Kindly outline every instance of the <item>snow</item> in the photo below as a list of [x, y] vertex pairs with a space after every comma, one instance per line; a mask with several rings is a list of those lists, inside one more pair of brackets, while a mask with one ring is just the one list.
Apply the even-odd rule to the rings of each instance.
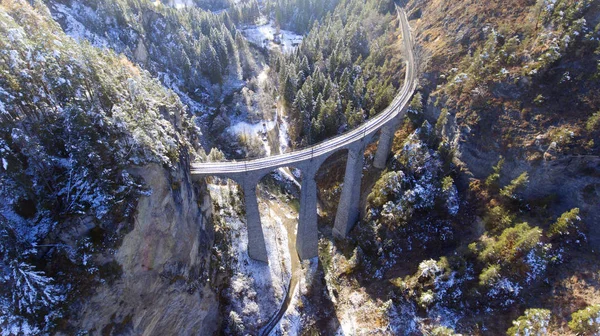
[[[193, 0], [170, 0], [168, 4], [170, 6], [179, 9], [187, 7], [191, 7], [195, 6]], [[156, 0], [154, 4], [158, 6], [159, 5], [161, 4], [160, 0]]]
[[[257, 330], [265, 324], [278, 309], [283, 301], [291, 275], [291, 258], [288, 246], [288, 235], [280, 213], [259, 198], [259, 206], [261, 213], [261, 219], [268, 256], [269, 264], [250, 259], [247, 253], [248, 234], [246, 225], [241, 217], [232, 210], [232, 203], [239, 203], [239, 200], [233, 200], [237, 186], [209, 184], [208, 188], [213, 199], [219, 204], [221, 209], [219, 214], [231, 232], [231, 240], [232, 268], [233, 274], [231, 281], [231, 308], [241, 319], [248, 330]], [[287, 208], [282, 212], [290, 212], [291, 210]], [[288, 207], [282, 203], [281, 207]]]
[[435, 260], [431, 259], [423, 261], [419, 265], [420, 277], [426, 278], [430, 278], [434, 276], [441, 271]]
[[92, 22], [96, 22], [100, 20], [99, 18], [93, 9], [78, 2], [72, 2], [72, 8], [59, 3], [54, 3], [53, 7], [56, 12], [54, 15], [54, 19], [63, 20], [65, 24], [65, 28], [64, 30], [67, 35], [80, 42], [87, 40], [94, 46], [102, 48], [109, 48], [109, 42], [104, 37], [94, 34], [89, 30], [76, 18], [70, 13], [74, 12], [83, 17], [87, 18]]
[[265, 121], [260, 123], [252, 124], [245, 121], [241, 121], [227, 128], [226, 131], [233, 135], [239, 135], [243, 134], [250, 135], [260, 135], [265, 134], [275, 128], [276, 123], [275, 119], [270, 121]]
[[290, 141], [289, 134], [289, 125], [286, 117], [282, 116], [280, 119], [279, 128], [279, 137], [280, 153], [282, 154], [286, 152], [289, 148]]
[[302, 327], [301, 320], [301, 316], [298, 305], [300, 301], [300, 286], [296, 286], [291, 300], [288, 308], [281, 320], [278, 327], [273, 330], [279, 329], [284, 335], [291, 336], [296, 336], [301, 334]]
[[271, 49], [277, 49], [285, 53], [290, 53], [295, 50], [296, 46], [302, 42], [303, 36], [287, 30], [279, 30], [282, 35], [280, 46], [274, 42], [277, 31], [274, 22], [270, 22], [262, 25], [251, 26], [242, 30], [243, 34], [247, 38], [249, 42], [261, 47]]
[[458, 83], [456, 84], [462, 83], [468, 79], [468, 74], [464, 73], [459, 73], [454, 79], [454, 83]]

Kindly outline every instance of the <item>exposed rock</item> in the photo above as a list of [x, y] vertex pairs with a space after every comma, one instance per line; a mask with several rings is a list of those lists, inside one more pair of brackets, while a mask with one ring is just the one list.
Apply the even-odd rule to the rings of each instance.
[[134, 56], [137, 61], [141, 63], [146, 63], [148, 58], [148, 52], [146, 47], [141, 38], [139, 40], [138, 38], [138, 43], [134, 53]]
[[537, 199], [553, 195], [557, 197], [556, 203], [552, 208], [553, 215], [556, 219], [562, 213], [576, 207], [581, 208], [580, 216], [589, 229], [589, 238], [592, 245], [600, 248], [600, 195], [600, 157], [590, 156], [570, 156], [550, 161], [544, 161], [540, 164], [531, 164], [521, 160], [506, 162], [503, 171], [504, 176], [501, 180], [501, 185], [506, 185], [521, 173], [527, 171], [529, 175], [529, 182], [522, 195], [527, 199]]
[[[589, 229], [589, 240], [592, 245], [600, 249], [600, 206], [600, 158], [596, 156], [560, 156], [556, 149], [556, 143], [551, 143], [543, 155], [544, 160], [528, 160], [517, 153], [502, 153], [500, 149], [496, 150], [484, 150], [479, 148], [476, 141], [470, 137], [468, 126], [459, 126], [451, 110], [446, 117], [447, 121], [441, 130], [441, 135], [448, 139], [456, 154], [455, 162], [461, 169], [462, 173], [457, 181], [461, 187], [466, 188], [468, 184], [468, 179], [473, 177], [483, 179], [489, 175], [502, 154], [508, 157], [501, 174], [501, 185], [508, 185], [512, 179], [527, 171], [529, 175], [529, 182], [522, 195], [526, 199], [537, 199], [553, 195], [557, 196], [556, 204], [552, 208], [552, 215], [556, 218], [562, 213], [576, 207], [580, 208], [582, 219]], [[439, 114], [441, 104], [434, 104], [436, 98], [430, 98], [424, 113], [429, 120], [434, 120]], [[537, 136], [534, 143], [542, 150], [541, 143], [546, 140], [546, 136]]]
[[104, 335], [166, 335], [175, 332], [184, 335], [211, 335], [218, 328], [218, 299], [208, 277], [208, 270], [214, 234], [209, 219], [211, 209], [209, 198], [200, 199], [205, 193], [204, 188], [192, 183], [190, 175], [183, 166], [171, 176], [165, 169], [155, 165], [133, 169], [133, 173], [142, 176], [152, 191], [151, 195], [140, 199], [137, 207], [134, 229], [124, 237], [122, 244], [114, 257], [123, 269], [122, 277], [110, 285], [104, 283], [80, 310], [78, 325], [81, 329], [100, 332]]

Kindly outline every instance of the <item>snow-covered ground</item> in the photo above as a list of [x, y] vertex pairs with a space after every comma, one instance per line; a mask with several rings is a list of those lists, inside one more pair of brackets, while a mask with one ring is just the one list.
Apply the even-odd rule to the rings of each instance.
[[288, 336], [295, 336], [300, 335], [302, 330], [301, 317], [299, 309], [299, 303], [301, 303], [301, 296], [307, 294], [309, 286], [317, 271], [318, 263], [317, 257], [310, 260], [302, 262], [302, 266], [297, 270], [299, 279], [298, 284], [295, 289], [289, 306], [276, 329], [280, 334]]
[[291, 257], [289, 251], [288, 233], [283, 223], [293, 211], [286, 203], [279, 203], [278, 207], [268, 206], [266, 202], [259, 198], [259, 206], [261, 214], [261, 219], [268, 255], [269, 263], [267, 264], [250, 259], [247, 253], [247, 247], [248, 241], [245, 220], [232, 211], [232, 202], [240, 203], [240, 200], [231, 200], [237, 194], [234, 189], [238, 188], [233, 182], [229, 182], [225, 185], [209, 184], [208, 188], [212, 198], [220, 205], [220, 214], [231, 231], [231, 247], [233, 275], [231, 279], [231, 293], [230, 297], [232, 301], [231, 310], [240, 317], [248, 331], [256, 330], [264, 325], [279, 308], [284, 299], [291, 276]]
[[[256, 136], [261, 139], [267, 156], [285, 153], [289, 150], [290, 139], [288, 131], [289, 127], [286, 116], [280, 116], [281, 111], [278, 109], [273, 120], [268, 120], [256, 123], [250, 123], [244, 120], [234, 121], [231, 126], [226, 129], [226, 132], [234, 136], [244, 135], [249, 136]], [[274, 130], [278, 124], [278, 137], [279, 147], [275, 152], [271, 147], [267, 139], [266, 134]], [[281, 173], [285, 175], [290, 175], [289, 178], [293, 180], [296, 184], [298, 183], [287, 171], [280, 169]]]
[[273, 21], [262, 25], [249, 26], [241, 31], [248, 40], [250, 42], [260, 47], [271, 49], [278, 49], [285, 53], [290, 53], [302, 42], [303, 36], [290, 31], [284, 30], [279, 31], [281, 35], [280, 40], [280, 45], [274, 42], [277, 30]]
[[226, 131], [233, 135], [239, 135], [241, 134], [263, 136], [261, 135], [274, 129], [276, 124], [276, 120], [271, 120], [269, 121], [265, 121], [260, 123], [252, 124], [245, 121], [240, 121], [227, 128]]
[[[196, 6], [195, 5], [193, 1], [194, 0], [170, 0], [168, 3], [168, 5], [175, 8], [180, 8]], [[157, 6], [162, 4], [160, 0], [157, 0], [153, 3]]]

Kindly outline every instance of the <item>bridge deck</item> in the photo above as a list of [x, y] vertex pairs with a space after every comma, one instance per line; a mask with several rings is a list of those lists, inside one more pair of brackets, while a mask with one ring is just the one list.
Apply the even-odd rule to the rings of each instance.
[[274, 169], [286, 166], [293, 166], [297, 163], [307, 161], [317, 157], [327, 157], [337, 151], [348, 148], [367, 137], [375, 134], [378, 130], [392, 121], [406, 108], [417, 86], [414, 50], [406, 13], [399, 10], [398, 14], [405, 47], [407, 53], [405, 81], [399, 93], [385, 110], [359, 127], [350, 131], [308, 148], [291, 152], [252, 160], [242, 161], [207, 162], [200, 163], [196, 162], [191, 164], [191, 175], [202, 176], [236, 174], [240, 173]]

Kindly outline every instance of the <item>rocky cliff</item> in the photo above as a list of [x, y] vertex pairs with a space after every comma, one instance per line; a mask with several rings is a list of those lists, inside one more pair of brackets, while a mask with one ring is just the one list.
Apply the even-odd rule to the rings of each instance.
[[80, 307], [76, 323], [80, 329], [104, 335], [134, 334], [139, 335], [169, 335], [175, 330], [180, 334], [190, 335], [197, 334], [211, 335], [218, 325], [218, 304], [217, 297], [209, 279], [209, 267], [213, 236], [210, 218], [211, 207], [204, 184], [193, 183], [188, 171], [182, 164], [173, 174], [156, 165], [149, 166], [133, 169], [132, 174], [142, 176], [152, 193], [140, 199], [134, 217], [134, 228], [124, 238], [114, 257], [122, 269], [122, 276], [112, 284], [105, 283], [97, 289], [96, 293]]
[[557, 2], [540, 0], [527, 2], [512, 1], [475, 4], [469, 1], [410, 1], [411, 21], [420, 50], [422, 91], [424, 98], [424, 117], [436, 126], [438, 133], [454, 150], [456, 162], [462, 169], [461, 185], [466, 189], [470, 178], [485, 179], [492, 171], [492, 167], [503, 157], [506, 161], [501, 173], [500, 185], [505, 185], [524, 172], [529, 173], [529, 182], [522, 196], [528, 199], [552, 198], [551, 211], [554, 217], [571, 208], [579, 207], [596, 248], [600, 239], [596, 223], [600, 217], [598, 179], [599, 175], [597, 101], [599, 96], [597, 58], [600, 9], [594, 1], [567, 1]]

